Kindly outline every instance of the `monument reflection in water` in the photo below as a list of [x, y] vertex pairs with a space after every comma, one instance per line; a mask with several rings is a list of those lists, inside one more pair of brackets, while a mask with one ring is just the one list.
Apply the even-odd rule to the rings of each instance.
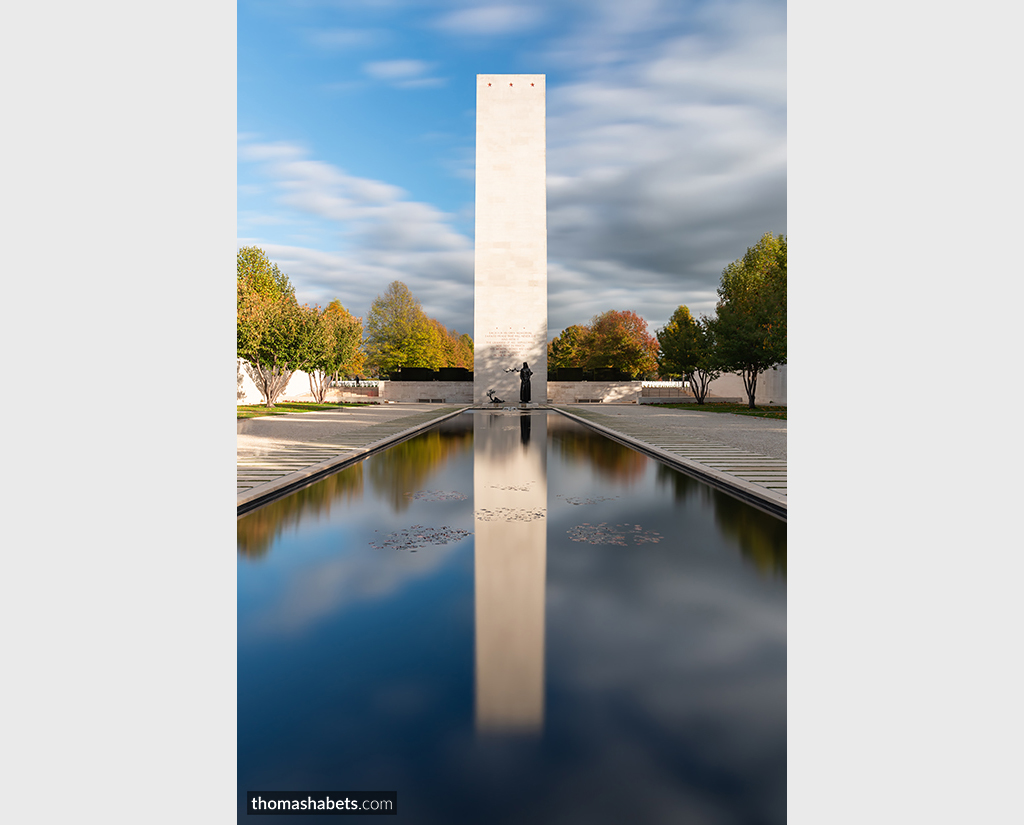
[[785, 821], [785, 524], [553, 413], [482, 411], [457, 416], [423, 434], [239, 520], [238, 785], [240, 817], [246, 790], [396, 790], [402, 819], [416, 823], [509, 822], [781, 823]]
[[476, 725], [479, 732], [518, 732], [539, 734], [543, 726], [545, 582], [547, 553], [546, 414], [489, 415], [474, 415], [475, 591], [475, 679]]

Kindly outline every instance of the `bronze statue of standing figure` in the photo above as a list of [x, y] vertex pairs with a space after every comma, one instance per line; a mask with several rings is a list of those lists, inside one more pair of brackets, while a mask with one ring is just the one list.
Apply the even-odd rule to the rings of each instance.
[[520, 403], [525, 404], [531, 402], [531, 390], [530, 379], [533, 374], [528, 365], [524, 360], [522, 368], [510, 368], [505, 372], [519, 372], [521, 381], [520, 396]]

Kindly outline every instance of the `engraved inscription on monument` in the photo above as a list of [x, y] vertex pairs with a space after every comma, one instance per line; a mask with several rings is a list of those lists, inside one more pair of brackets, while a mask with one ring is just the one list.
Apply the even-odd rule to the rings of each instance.
[[508, 358], [514, 360], [521, 359], [531, 352], [535, 341], [535, 336], [525, 330], [501, 329], [492, 329], [485, 334], [483, 341], [494, 358]]

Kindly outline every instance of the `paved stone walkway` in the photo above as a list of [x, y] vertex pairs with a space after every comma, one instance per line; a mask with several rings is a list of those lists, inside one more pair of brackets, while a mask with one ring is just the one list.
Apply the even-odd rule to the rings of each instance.
[[460, 411], [465, 406], [410, 404], [388, 404], [317, 412], [297, 413], [240, 420], [237, 426], [237, 506], [242, 507], [266, 496], [302, 483], [396, 441], [430, 423]]
[[787, 500], [786, 421], [695, 410], [660, 409], [656, 406], [640, 405], [605, 406], [599, 413], [590, 405], [565, 405], [557, 409], [618, 435], [625, 441], [684, 469], [695, 473], [716, 486], [731, 488], [749, 498], [759, 499], [773, 512], [785, 514]]

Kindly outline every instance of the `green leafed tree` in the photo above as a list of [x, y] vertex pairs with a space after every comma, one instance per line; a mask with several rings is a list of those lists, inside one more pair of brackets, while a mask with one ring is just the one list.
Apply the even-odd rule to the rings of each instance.
[[768, 233], [740, 259], [728, 265], [723, 272], [718, 294], [717, 316], [712, 324], [722, 370], [742, 375], [750, 407], [753, 408], [758, 375], [773, 366], [787, 362], [787, 245], [785, 236]]
[[610, 369], [625, 373], [636, 379], [651, 375], [657, 370], [658, 341], [647, 331], [646, 321], [633, 311], [619, 311], [611, 310], [595, 317], [590, 324], [586, 344], [587, 357], [584, 366], [590, 370]]
[[693, 319], [687, 306], [679, 306], [666, 325], [656, 333], [659, 344], [658, 364], [662, 375], [680, 376], [689, 382], [691, 391], [698, 404], [704, 404], [710, 383], [721, 374], [718, 359], [712, 322], [705, 317]]
[[307, 372], [311, 391], [317, 402], [323, 403], [331, 379], [341, 373], [358, 372], [362, 364], [362, 357], [359, 349], [362, 336], [362, 320], [354, 317], [335, 299], [323, 311], [318, 307], [303, 307], [303, 340], [299, 367]]
[[263, 396], [267, 407], [272, 406], [283, 391], [300, 360], [306, 329], [303, 311], [296, 302], [294, 288], [285, 274], [258, 247], [244, 247], [237, 252], [237, 356], [244, 360], [246, 370]]
[[383, 294], [374, 299], [365, 324], [364, 349], [368, 368], [379, 375], [385, 375], [401, 367], [413, 367], [436, 368], [437, 355], [431, 350], [437, 346], [437, 333], [428, 320], [419, 302], [404, 283], [396, 280], [389, 285]]

